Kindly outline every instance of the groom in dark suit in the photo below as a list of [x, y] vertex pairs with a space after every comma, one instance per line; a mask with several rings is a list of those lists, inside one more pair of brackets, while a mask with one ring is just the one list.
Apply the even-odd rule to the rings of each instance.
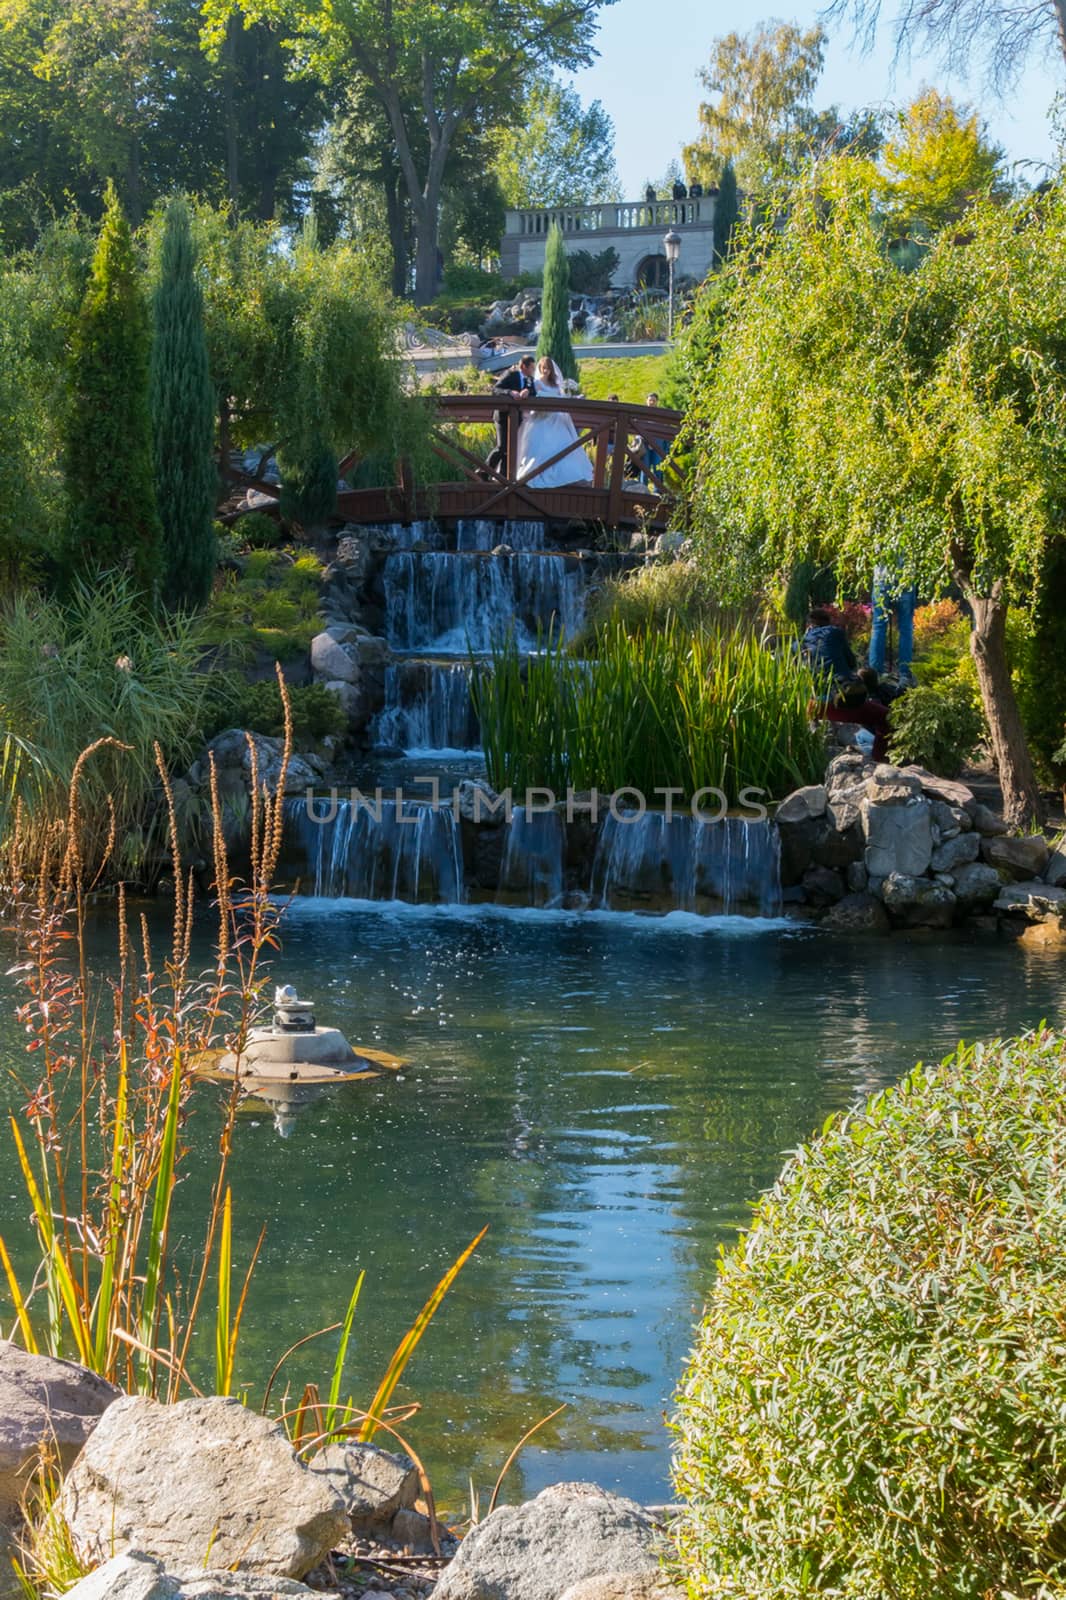
[[[517, 367], [511, 369], [493, 386], [493, 393], [506, 394], [535, 394], [534, 376], [535, 360], [531, 354], [522, 357]], [[507, 468], [509, 435], [512, 413], [508, 410], [494, 412], [493, 418], [496, 432], [496, 446], [487, 459], [486, 465], [492, 471], [505, 473]]]

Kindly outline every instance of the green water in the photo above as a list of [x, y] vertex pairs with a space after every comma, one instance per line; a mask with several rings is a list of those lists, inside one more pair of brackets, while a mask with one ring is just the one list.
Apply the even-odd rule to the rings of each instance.
[[[943, 1054], [959, 1035], [989, 1035], [1064, 1016], [1066, 963], [1000, 943], [876, 941], [853, 944], [751, 923], [386, 908], [301, 902], [288, 917], [276, 974], [314, 997], [319, 1019], [410, 1059], [401, 1077], [352, 1086], [307, 1108], [280, 1137], [267, 1108], [242, 1116], [232, 1168], [243, 1254], [263, 1221], [268, 1232], [251, 1300], [238, 1374], [257, 1399], [272, 1362], [299, 1335], [341, 1317], [357, 1270], [368, 1272], [349, 1375], [353, 1394], [367, 1401], [387, 1355], [448, 1263], [484, 1223], [491, 1229], [413, 1361], [402, 1393], [424, 1404], [408, 1428], [447, 1507], [460, 1508], [470, 1474], [485, 1495], [511, 1446], [530, 1423], [565, 1400], [568, 1410], [524, 1452], [511, 1494], [562, 1478], [588, 1477], [651, 1501], [667, 1497], [668, 1439], [662, 1419], [722, 1243], [728, 1242], [789, 1151], [835, 1111], [890, 1081], [918, 1057]], [[202, 1193], [218, 1126], [217, 1090], [202, 1090], [188, 1131], [194, 1158], [182, 1202], [190, 1207]], [[25, 1210], [7, 1140], [0, 1141], [0, 1203], [5, 1233], [19, 1230]], [[326, 1377], [333, 1349], [327, 1339], [290, 1363], [291, 1386]]]

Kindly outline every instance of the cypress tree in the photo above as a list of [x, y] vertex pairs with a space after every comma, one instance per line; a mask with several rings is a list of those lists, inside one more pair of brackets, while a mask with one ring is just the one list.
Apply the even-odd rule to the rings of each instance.
[[579, 375], [570, 335], [570, 318], [569, 265], [562, 232], [557, 224], [552, 224], [546, 245], [541, 314], [541, 327], [536, 352], [538, 359], [546, 355], [552, 357], [565, 377], [577, 380]]
[[68, 509], [65, 556], [68, 574], [92, 577], [104, 570], [128, 570], [151, 601], [156, 597], [160, 554], [160, 529], [153, 482], [149, 398], [149, 316], [139, 279], [130, 230], [113, 187], [110, 183], [89, 282], [72, 334], [71, 404], [67, 428], [65, 463]]
[[154, 453], [155, 492], [162, 531], [161, 596], [171, 609], [201, 606], [210, 593], [215, 567], [214, 510], [218, 480], [213, 457], [215, 400], [209, 372], [201, 290], [195, 275], [195, 252], [186, 200], [176, 196], [166, 209], [158, 279], [153, 298], [153, 334], [150, 390]]
[[732, 237], [739, 215], [739, 203], [736, 177], [732, 162], [727, 160], [722, 172], [713, 217], [713, 239], [715, 260], [717, 264], [723, 263], [729, 255]]

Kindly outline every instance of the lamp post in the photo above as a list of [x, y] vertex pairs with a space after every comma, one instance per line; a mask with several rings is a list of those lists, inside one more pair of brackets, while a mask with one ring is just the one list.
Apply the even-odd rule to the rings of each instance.
[[669, 282], [668, 321], [668, 341], [672, 339], [674, 300], [674, 273], [681, 246], [681, 237], [672, 227], [664, 237], [663, 244], [668, 264]]

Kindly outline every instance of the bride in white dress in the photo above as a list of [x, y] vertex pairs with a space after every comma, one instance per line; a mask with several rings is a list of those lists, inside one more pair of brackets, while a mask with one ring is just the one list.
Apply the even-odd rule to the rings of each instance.
[[[518, 478], [527, 478], [533, 488], [547, 488], [592, 484], [594, 476], [593, 465], [583, 447], [577, 443], [578, 434], [570, 414], [561, 411], [527, 413], [519, 428], [518, 445]], [[552, 358], [544, 357], [538, 362], [535, 392], [537, 397], [566, 399], [562, 373]], [[537, 463], [550, 461], [568, 446], [574, 447], [551, 465], [536, 472]]]

